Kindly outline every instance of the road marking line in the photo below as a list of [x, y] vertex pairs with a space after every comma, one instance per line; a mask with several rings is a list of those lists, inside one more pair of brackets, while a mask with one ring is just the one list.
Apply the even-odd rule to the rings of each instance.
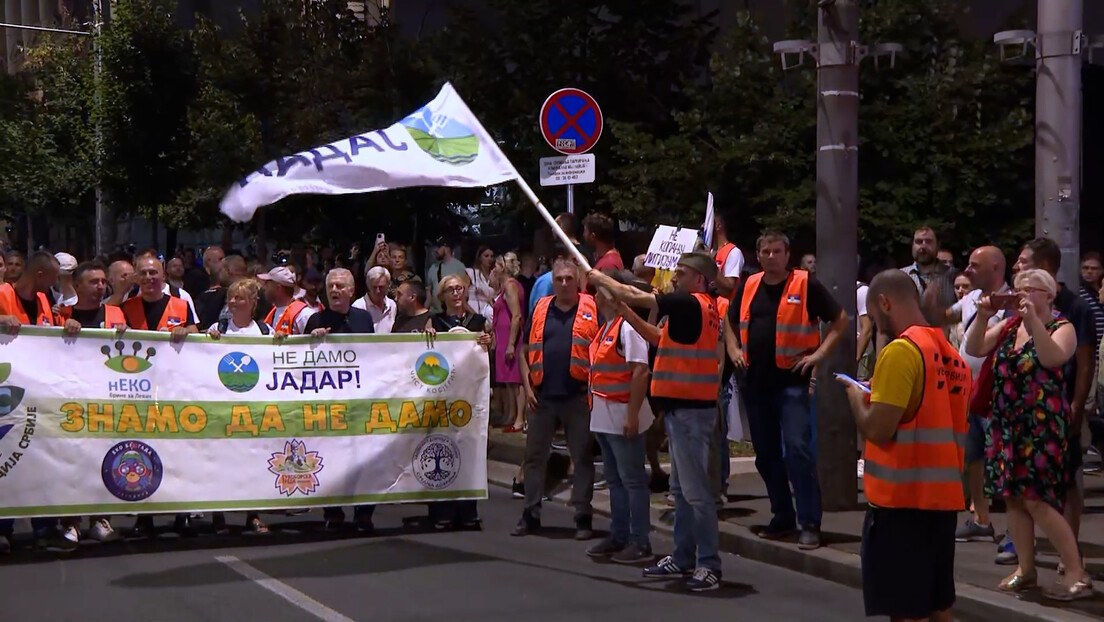
[[268, 575], [234, 556], [218, 556], [214, 558], [261, 587], [277, 595], [303, 610], [326, 622], [354, 622], [353, 620], [319, 602], [290, 586]]

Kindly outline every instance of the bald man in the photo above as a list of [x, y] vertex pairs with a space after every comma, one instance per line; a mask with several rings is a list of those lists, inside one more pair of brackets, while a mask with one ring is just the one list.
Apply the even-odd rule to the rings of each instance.
[[867, 616], [889, 616], [891, 620], [931, 620], [935, 622], [951, 622], [955, 596], [954, 561], [957, 512], [965, 502], [960, 481], [964, 459], [955, 440], [966, 432], [971, 379], [964, 362], [945, 337], [941, 328], [930, 326], [921, 310], [918, 292], [910, 275], [897, 270], [886, 270], [874, 278], [868, 290], [868, 311], [881, 331], [893, 338], [880, 354], [868, 392], [857, 385], [844, 382], [855, 421], [866, 439], [864, 487], [870, 506], [863, 526], [862, 565], [863, 592]]
[[[990, 521], [989, 502], [983, 492], [983, 475], [985, 439], [988, 433], [986, 418], [972, 413], [969, 417], [969, 432], [966, 447], [966, 458], [967, 485], [974, 512], [956, 531], [956, 540], [960, 542], [995, 542], [996, 532]], [[1006, 261], [1002, 251], [993, 245], [976, 248], [971, 254], [965, 272], [974, 288], [946, 312], [948, 324], [961, 321], [967, 327], [975, 318], [979, 298], [996, 293], [1011, 293], [1010, 287], [1005, 281]], [[960, 352], [970, 369], [972, 376], [976, 381], [985, 359], [969, 356], [964, 352], [965, 339]], [[987, 322], [990, 327], [1005, 319], [1005, 311], [1001, 310]]]

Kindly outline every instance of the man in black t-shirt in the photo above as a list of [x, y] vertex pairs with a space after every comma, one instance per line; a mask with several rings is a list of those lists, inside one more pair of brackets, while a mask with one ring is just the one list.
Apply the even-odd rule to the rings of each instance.
[[64, 325], [66, 334], [75, 336], [84, 328], [116, 328], [123, 332], [127, 327], [120, 308], [112, 306], [113, 326], [108, 326], [107, 312], [104, 302], [107, 290], [107, 282], [106, 269], [99, 262], [84, 262], [76, 267], [73, 273], [73, 282], [77, 296], [77, 302], [70, 308], [62, 307], [63, 315], [67, 318]]
[[[810, 373], [831, 353], [850, 326], [849, 318], [825, 287], [803, 270], [789, 270], [790, 251], [788, 237], [777, 233], [764, 233], [757, 242], [757, 255], [764, 272], [749, 277], [740, 287], [730, 306], [725, 327], [726, 353], [738, 370], [747, 372], [741, 391], [747, 410], [749, 427], [756, 454], [756, 466], [768, 490], [773, 518], [757, 535], [765, 539], [784, 539], [800, 527], [799, 548], [812, 549], [820, 546], [821, 496], [812, 441], [812, 423], [809, 399]], [[830, 323], [830, 328], [824, 339], [820, 339], [819, 322]], [[795, 515], [793, 497], [798, 508]]]

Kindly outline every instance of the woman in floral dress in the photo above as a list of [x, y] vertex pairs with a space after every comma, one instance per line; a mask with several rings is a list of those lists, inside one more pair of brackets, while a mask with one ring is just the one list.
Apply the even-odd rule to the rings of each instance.
[[993, 393], [992, 411], [986, 444], [985, 493], [991, 498], [1004, 498], [1007, 504], [1009, 529], [1021, 563], [1015, 572], [999, 584], [1000, 590], [1016, 592], [1037, 586], [1035, 562], [1035, 525], [1039, 526], [1060, 554], [1067, 571], [1064, 580], [1044, 595], [1061, 601], [1092, 596], [1092, 583], [1081, 563], [1074, 534], [1061, 513], [1068, 483], [1064, 463], [1067, 447], [1067, 418], [1070, 410], [1063, 387], [1062, 366], [1075, 354], [1076, 338], [1072, 325], [1052, 310], [1058, 287], [1050, 273], [1034, 269], [1021, 271], [1015, 279], [1018, 315], [986, 330], [988, 321], [997, 311], [987, 296], [980, 300], [977, 319], [966, 332], [966, 353], [980, 358], [992, 353]]

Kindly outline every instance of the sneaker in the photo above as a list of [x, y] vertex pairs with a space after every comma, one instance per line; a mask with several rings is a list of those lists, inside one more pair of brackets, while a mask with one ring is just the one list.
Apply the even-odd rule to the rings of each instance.
[[762, 539], [774, 541], [787, 539], [797, 532], [797, 527], [793, 524], [780, 524], [772, 519], [771, 523], [759, 529], [756, 535]]
[[0, 535], [0, 555], [7, 555], [11, 553], [12, 549], [11, 542], [9, 536], [5, 535]]
[[112, 529], [111, 524], [106, 518], [102, 518], [96, 521], [88, 531], [88, 535], [89, 539], [99, 542], [113, 542], [119, 539], [119, 532]]
[[676, 565], [671, 556], [666, 556], [657, 562], [655, 565], [644, 568], [642, 572], [643, 577], [648, 578], [663, 578], [686, 577], [692, 576], [693, 571], [683, 569]]
[[576, 524], [576, 530], [573, 538], [577, 541], [584, 541], [592, 539], [595, 536], [590, 522], [581, 522]]
[[593, 558], [608, 558], [626, 549], [626, 545], [622, 543], [616, 542], [611, 538], [607, 537], [586, 549], [586, 555]]
[[645, 547], [635, 543], [631, 543], [616, 553], [610, 558], [612, 562], [620, 564], [633, 565], [654, 560], [654, 555], [650, 547]]
[[693, 573], [692, 577], [685, 582], [685, 588], [692, 592], [702, 592], [714, 590], [720, 588], [720, 574], [705, 568], [697, 568]]
[[127, 537], [131, 539], [148, 539], [156, 536], [153, 518], [154, 517], [147, 515], [137, 517], [135, 524], [127, 534]]
[[819, 527], [810, 527], [801, 530], [798, 541], [798, 548], [801, 550], [813, 550], [821, 547], [821, 533]]
[[324, 514], [324, 523], [323, 528], [325, 532], [334, 533], [340, 530], [345, 521], [345, 513], [340, 511]]
[[513, 479], [511, 496], [515, 499], [524, 499], [525, 496], [524, 485], [525, 484], [517, 482], [516, 478]]
[[540, 530], [540, 522], [523, 516], [509, 535], [516, 537], [524, 537], [535, 533]]
[[374, 533], [374, 524], [372, 518], [366, 515], [362, 515], [356, 518], [356, 529], [358, 533], [366, 534], [370, 534]]
[[1002, 546], [998, 549], [998, 553], [995, 559], [995, 563], [998, 565], [1018, 565], [1018, 557], [1013, 544], [1010, 538], [1006, 536], [1006, 539], [1002, 542]]
[[80, 533], [77, 527], [72, 524], [64, 529], [61, 537], [57, 541], [57, 547], [64, 551], [69, 551], [74, 550], [79, 547]]
[[608, 486], [607, 480], [603, 478], [597, 481], [593, 485], [593, 490], [597, 491], [606, 490]]
[[992, 524], [983, 526], [977, 523], [972, 518], [968, 518], [961, 526], [956, 529], [955, 538], [956, 542], [996, 542], [995, 530]]
[[554, 450], [563, 451], [567, 451], [568, 449], [567, 445], [565, 441], [553, 441], [550, 447]]

